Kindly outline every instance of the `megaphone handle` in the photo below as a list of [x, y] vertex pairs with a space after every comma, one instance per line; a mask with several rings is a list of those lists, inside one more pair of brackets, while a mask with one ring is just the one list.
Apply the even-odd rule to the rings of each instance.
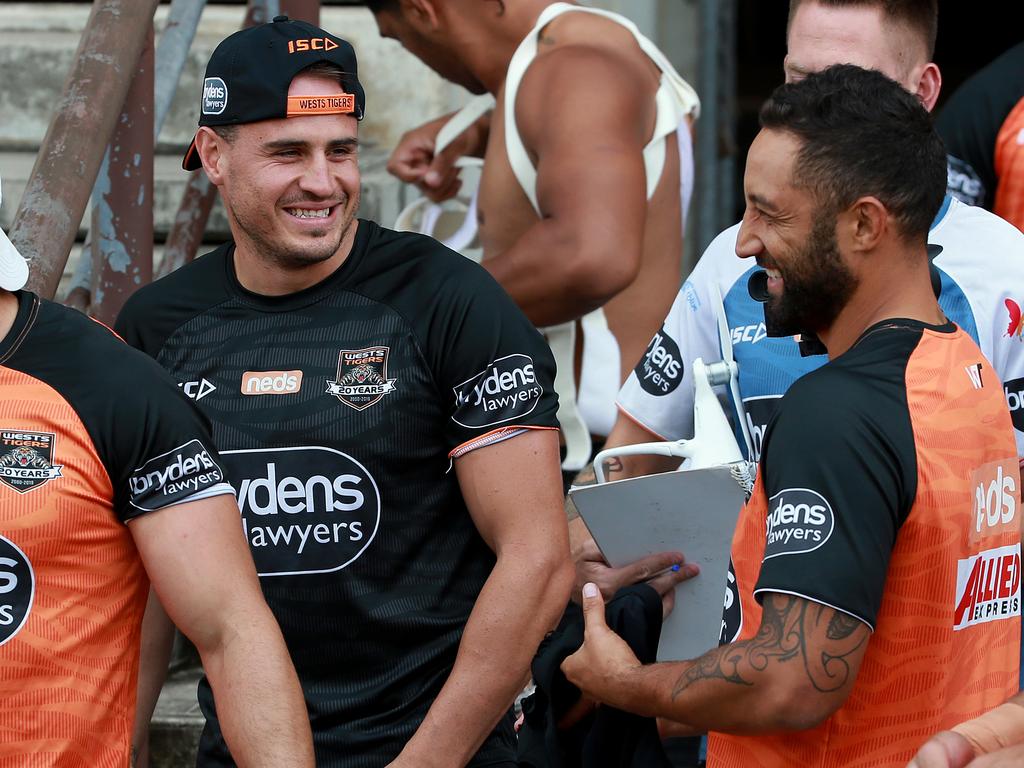
[[665, 442], [652, 442], [620, 446], [604, 450], [598, 453], [593, 462], [596, 478], [599, 485], [606, 482], [604, 466], [607, 461], [621, 456], [636, 455], [659, 455], [668, 457], [691, 458], [693, 449], [691, 448], [692, 440], [681, 440]]

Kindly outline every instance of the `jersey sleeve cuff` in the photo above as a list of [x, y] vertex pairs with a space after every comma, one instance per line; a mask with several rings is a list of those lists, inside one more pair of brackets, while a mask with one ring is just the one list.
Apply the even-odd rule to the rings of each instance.
[[514, 425], [496, 429], [474, 438], [461, 444], [448, 453], [448, 458], [456, 459], [474, 450], [501, 442], [531, 430], [557, 430], [557, 427], [553, 427], [518, 425]]
[[872, 633], [875, 631], [874, 623], [852, 611], [840, 607], [819, 598], [791, 590], [768, 587], [759, 587], [754, 589], [753, 594], [756, 598], [763, 593], [774, 593], [788, 595], [796, 597], [825, 606], [849, 616], [866, 625]]
[[651, 427], [638, 417], [633, 414], [620, 402], [616, 400], [616, 406], [620, 413], [635, 424], [653, 435], [662, 441], [667, 442], [673, 441], [672, 439], [664, 436], [662, 434]]
[[235, 495], [235, 491], [232, 485], [226, 482], [222, 482], [197, 492], [187, 497], [172, 502], [164, 506], [149, 510], [131, 506], [130, 511], [123, 519], [125, 523], [151, 512], [220, 495], [230, 494], [234, 499]]

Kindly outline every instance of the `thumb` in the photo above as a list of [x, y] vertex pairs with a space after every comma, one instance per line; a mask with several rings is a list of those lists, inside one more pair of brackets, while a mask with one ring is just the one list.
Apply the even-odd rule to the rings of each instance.
[[582, 599], [585, 622], [585, 627], [587, 631], [597, 628], [605, 628], [605, 602], [598, 586], [594, 582], [589, 582], [584, 585], [582, 592]]

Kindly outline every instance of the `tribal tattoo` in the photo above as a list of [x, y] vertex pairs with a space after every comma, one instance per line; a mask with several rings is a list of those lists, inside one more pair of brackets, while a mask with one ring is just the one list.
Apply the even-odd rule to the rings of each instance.
[[767, 669], [771, 662], [785, 663], [800, 660], [813, 687], [824, 694], [839, 690], [851, 681], [850, 659], [868, 640], [870, 629], [866, 624], [834, 609], [805, 599], [776, 593], [769, 593], [764, 596], [761, 626], [755, 638], [726, 645], [703, 655], [678, 678], [672, 694], [673, 700], [696, 682], [716, 679], [743, 686], [754, 685], [754, 675]]

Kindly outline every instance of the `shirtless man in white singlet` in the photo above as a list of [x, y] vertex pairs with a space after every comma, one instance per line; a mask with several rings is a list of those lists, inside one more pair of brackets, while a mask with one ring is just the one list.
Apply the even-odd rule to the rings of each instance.
[[[406, 133], [390, 159], [389, 171], [437, 201], [454, 195], [459, 185], [454, 160], [464, 154], [485, 158], [478, 196], [478, 224], [484, 264], [539, 328], [583, 320], [575, 357], [580, 412], [593, 437], [604, 438], [615, 421], [615, 390], [641, 358], [670, 306], [680, 282], [684, 212], [692, 185], [691, 125], [699, 110], [696, 95], [652, 44], [641, 38], [624, 18], [571, 3], [530, 0], [368, 0], [383, 36], [394, 38], [441, 75], [477, 94], [491, 93], [497, 105], [441, 154], [434, 156], [434, 140], [447, 115]], [[514, 115], [507, 114], [506, 99], [514, 105]]]

